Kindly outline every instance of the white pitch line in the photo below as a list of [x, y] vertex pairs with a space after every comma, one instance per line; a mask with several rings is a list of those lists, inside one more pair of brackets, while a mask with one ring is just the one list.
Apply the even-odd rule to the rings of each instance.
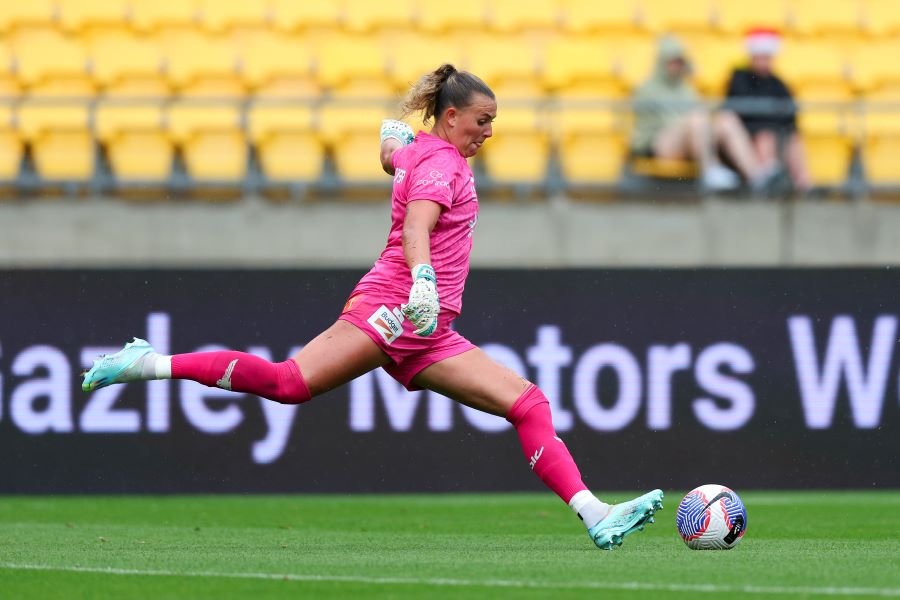
[[798, 594], [832, 596], [857, 596], [900, 597], [900, 588], [828, 587], [733, 585], [703, 584], [673, 584], [630, 581], [620, 582], [546, 582], [542, 581], [489, 579], [484, 580], [441, 578], [376, 577], [349, 575], [288, 574], [245, 572], [218, 572], [129, 569], [106, 567], [61, 566], [32, 564], [0, 563], [0, 569], [92, 573], [117, 575], [206, 578], [247, 579], [282, 581], [338, 583], [355, 583], [371, 585], [420, 585], [440, 587], [463, 587], [612, 590], [643, 591], [687, 592], [720, 594], [724, 593], [773, 594]]

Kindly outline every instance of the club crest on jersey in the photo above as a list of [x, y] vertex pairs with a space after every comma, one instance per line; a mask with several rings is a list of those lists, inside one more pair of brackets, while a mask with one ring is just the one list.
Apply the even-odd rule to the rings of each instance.
[[402, 324], [404, 320], [402, 313], [398, 307], [390, 311], [386, 306], [382, 305], [369, 317], [367, 321], [378, 334], [384, 339], [387, 344], [393, 343], [403, 332]]
[[394, 182], [397, 183], [401, 183], [404, 179], [406, 174], [406, 170], [402, 168], [398, 168], [395, 175]]

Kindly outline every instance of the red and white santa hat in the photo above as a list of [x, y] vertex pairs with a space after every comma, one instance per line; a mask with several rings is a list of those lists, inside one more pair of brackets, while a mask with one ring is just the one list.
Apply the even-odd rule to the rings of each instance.
[[766, 55], [771, 56], [777, 54], [781, 45], [781, 36], [777, 30], [768, 28], [753, 28], [748, 31], [745, 37], [745, 43], [747, 50], [750, 55]]

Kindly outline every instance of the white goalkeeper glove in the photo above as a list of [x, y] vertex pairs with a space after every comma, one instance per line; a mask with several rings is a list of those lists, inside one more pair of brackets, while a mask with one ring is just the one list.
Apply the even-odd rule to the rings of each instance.
[[390, 119], [386, 119], [382, 121], [380, 132], [380, 140], [382, 143], [387, 139], [392, 138], [398, 140], [404, 146], [413, 142], [415, 135], [411, 127], [407, 124], [401, 121]]
[[408, 303], [401, 306], [401, 310], [404, 314], [416, 328], [415, 334], [424, 337], [430, 336], [436, 330], [440, 308], [436, 284], [436, 275], [431, 265], [425, 264], [418, 264], [412, 268], [413, 283], [410, 290]]

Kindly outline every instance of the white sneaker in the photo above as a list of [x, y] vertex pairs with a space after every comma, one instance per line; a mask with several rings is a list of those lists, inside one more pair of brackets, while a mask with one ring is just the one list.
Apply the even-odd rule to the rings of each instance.
[[721, 165], [711, 165], [704, 171], [702, 179], [703, 186], [710, 191], [718, 191], [733, 190], [739, 187], [741, 181], [738, 175], [729, 169]]

